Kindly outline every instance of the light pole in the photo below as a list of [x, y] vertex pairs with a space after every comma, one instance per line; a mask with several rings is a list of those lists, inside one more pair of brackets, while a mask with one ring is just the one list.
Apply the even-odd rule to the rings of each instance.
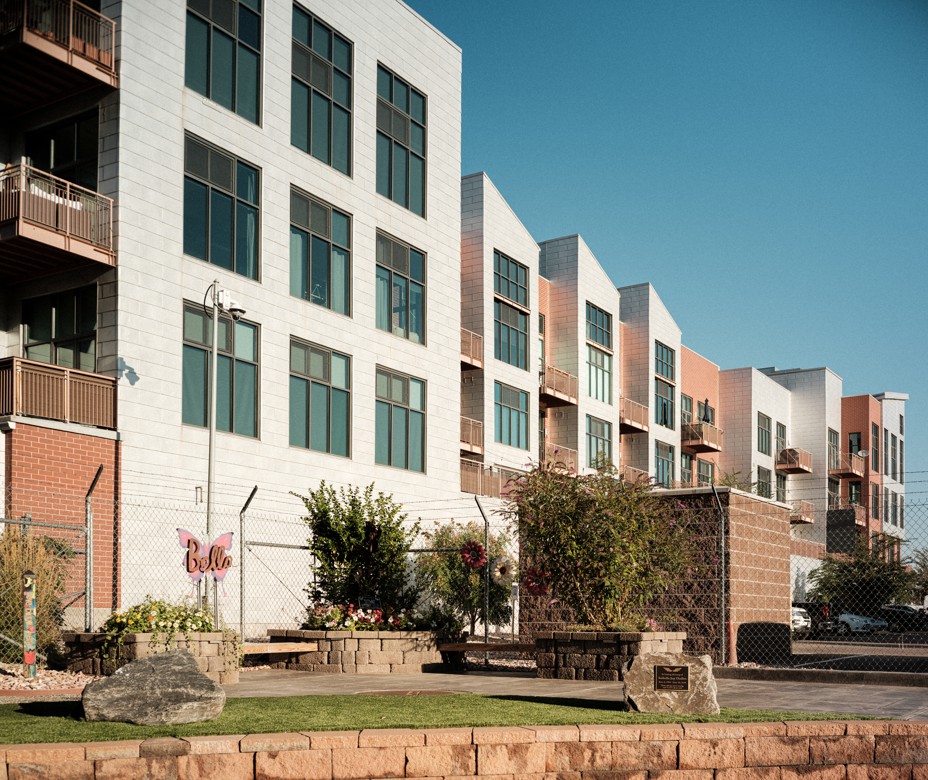
[[[212, 542], [213, 530], [213, 501], [215, 462], [215, 446], [218, 369], [218, 327], [219, 317], [222, 312], [227, 312], [235, 322], [245, 314], [245, 309], [232, 298], [229, 292], [219, 287], [218, 280], [214, 280], [205, 293], [210, 296], [212, 323], [210, 365], [208, 434], [208, 459], [206, 525], [207, 545]], [[214, 576], [213, 581], [213, 608], [215, 629], [219, 629], [218, 584]]]

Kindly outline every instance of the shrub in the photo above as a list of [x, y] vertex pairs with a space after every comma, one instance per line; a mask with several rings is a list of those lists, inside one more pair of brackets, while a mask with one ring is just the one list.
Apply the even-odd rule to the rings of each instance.
[[107, 635], [104, 641], [104, 651], [112, 658], [118, 658], [126, 635], [138, 633], [151, 633], [151, 647], [167, 650], [172, 648], [178, 635], [186, 636], [193, 633], [214, 631], [213, 617], [208, 610], [199, 609], [189, 602], [172, 603], [147, 596], [143, 602], [120, 612], [114, 612], [99, 629]]
[[414, 630], [420, 627], [421, 622], [413, 610], [403, 610], [396, 612], [386, 612], [380, 609], [363, 609], [352, 604], [344, 605], [334, 605], [323, 602], [314, 602], [307, 608], [307, 618], [300, 628], [310, 630], [400, 631], [405, 630]]

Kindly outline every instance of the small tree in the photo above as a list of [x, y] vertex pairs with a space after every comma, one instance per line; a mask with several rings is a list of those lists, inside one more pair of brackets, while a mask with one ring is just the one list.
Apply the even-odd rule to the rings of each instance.
[[813, 600], [834, 602], [850, 612], [867, 615], [874, 614], [884, 604], [894, 602], [903, 603], [911, 601], [915, 577], [900, 560], [889, 560], [887, 553], [888, 542], [875, 538], [872, 549], [868, 546], [865, 538], [859, 538], [851, 555], [830, 555], [825, 557], [820, 566], [808, 576], [811, 586], [810, 595]]
[[[482, 544], [484, 540], [484, 528], [474, 522], [462, 526], [447, 524], [425, 534], [429, 540], [430, 547], [439, 551], [420, 554], [416, 561], [416, 580], [419, 591], [429, 596], [432, 603], [439, 611], [449, 614], [465, 625], [469, 625], [471, 634], [475, 632], [477, 622], [485, 619], [485, 593], [486, 567], [491, 566], [494, 560], [505, 555], [508, 538], [504, 535], [491, 534], [487, 560], [481, 567], [473, 568], [466, 564], [459, 551], [468, 542], [476, 541]], [[491, 579], [489, 593], [489, 623], [502, 626], [511, 620], [510, 589], [508, 585], [496, 584]]]
[[576, 476], [555, 464], [542, 463], [510, 485], [507, 513], [517, 524], [522, 554], [542, 575], [556, 597], [573, 612], [579, 622], [592, 626], [615, 627], [640, 620], [643, 608], [693, 566], [688, 536], [671, 503], [660, 498], [647, 482], [630, 483], [619, 479], [612, 467], [587, 475]]
[[928, 548], [921, 548], [913, 553], [912, 564], [912, 569], [914, 576], [914, 585], [912, 597], [916, 601], [923, 604], [925, 597], [928, 596]]
[[362, 597], [377, 599], [383, 609], [402, 610], [413, 606], [417, 598], [410, 585], [408, 553], [418, 532], [418, 524], [403, 528], [407, 517], [391, 495], [378, 492], [375, 496], [373, 482], [362, 491], [356, 487], [335, 489], [323, 481], [318, 488], [301, 497], [309, 514], [304, 519], [311, 531], [309, 544], [316, 561], [314, 568], [317, 580], [316, 585], [310, 584], [309, 593], [314, 600], [325, 599], [335, 605], [360, 604]]

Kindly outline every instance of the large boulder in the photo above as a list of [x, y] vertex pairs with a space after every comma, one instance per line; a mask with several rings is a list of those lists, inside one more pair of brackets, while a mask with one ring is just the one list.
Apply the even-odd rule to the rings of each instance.
[[166, 725], [211, 720], [221, 715], [225, 701], [225, 694], [219, 684], [200, 672], [195, 659], [188, 650], [174, 650], [133, 661], [117, 670], [112, 676], [91, 683], [85, 687], [82, 697], [85, 716], [88, 721], [110, 721], [125, 722], [141, 725]]
[[718, 714], [717, 687], [712, 670], [712, 661], [709, 655], [696, 656], [679, 653], [656, 653], [635, 656], [624, 671], [623, 675], [625, 702], [629, 709], [641, 712], [683, 714]]

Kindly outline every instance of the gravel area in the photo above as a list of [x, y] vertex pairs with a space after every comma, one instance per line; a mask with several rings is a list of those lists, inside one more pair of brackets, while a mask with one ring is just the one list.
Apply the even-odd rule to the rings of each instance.
[[1, 664], [0, 669], [0, 691], [25, 691], [62, 690], [80, 688], [98, 678], [87, 675], [63, 671], [55, 671], [41, 668], [37, 670], [37, 676], [33, 679], [26, 679], [22, 674], [22, 666], [18, 664]]

